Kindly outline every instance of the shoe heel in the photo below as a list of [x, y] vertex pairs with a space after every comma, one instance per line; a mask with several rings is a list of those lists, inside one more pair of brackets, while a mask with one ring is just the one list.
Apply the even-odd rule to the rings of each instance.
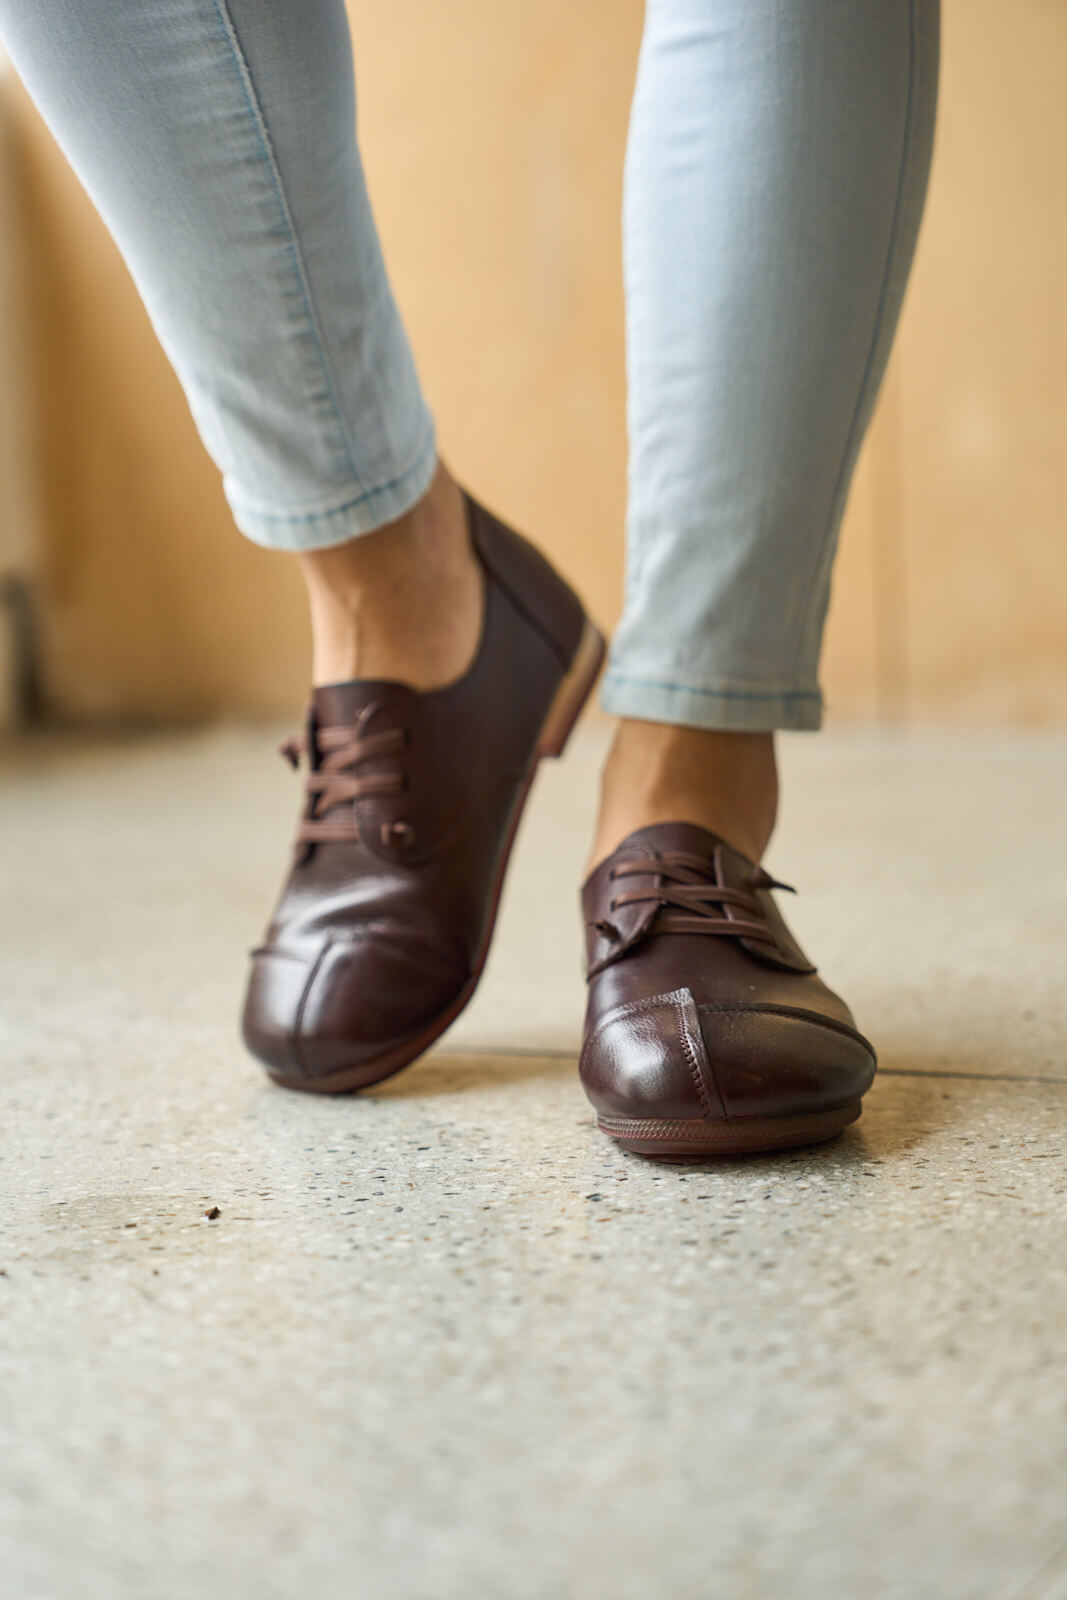
[[572, 731], [598, 677], [606, 653], [605, 640], [587, 617], [581, 639], [571, 664], [557, 691], [544, 723], [538, 749], [538, 758], [557, 758], [563, 754]]

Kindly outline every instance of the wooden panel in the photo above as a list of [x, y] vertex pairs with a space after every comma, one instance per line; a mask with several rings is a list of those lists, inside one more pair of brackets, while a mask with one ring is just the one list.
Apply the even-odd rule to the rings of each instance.
[[900, 489], [909, 576], [908, 646], [916, 710], [931, 717], [998, 717], [1028, 723], [1067, 718], [1067, 499], [1063, 469], [1067, 424], [1067, 11], [1061, 0], [955, 0], [946, 8], [942, 120], [937, 143], [935, 183], [896, 357], [903, 478]]
[[275, 712], [296, 703], [305, 668], [306, 634], [298, 577], [291, 565], [257, 550], [233, 532], [217, 473], [199, 445], [183, 399], [112, 242], [26, 101], [16, 105], [27, 247], [35, 265], [31, 285], [40, 414], [37, 438], [43, 544], [41, 553], [43, 676], [47, 704], [59, 718], [187, 719], [222, 711]]
[[16, 725], [23, 710], [26, 665], [23, 657], [29, 642], [25, 632], [28, 596], [36, 547], [32, 469], [28, 457], [25, 325], [23, 302], [25, 268], [16, 221], [18, 207], [13, 190], [13, 169], [7, 97], [3, 94], [7, 72], [0, 55], [0, 733]]
[[567, 0], [543, 0], [536, 6], [501, 5], [494, 0], [461, 0], [446, 7], [413, 0], [387, 7], [371, 0], [350, 4], [359, 76], [361, 142], [391, 270], [441, 429], [443, 451], [481, 495], [539, 538], [580, 587], [604, 622], [615, 620], [621, 595], [625, 457], [625, 418], [620, 216], [622, 159], [641, 24], [641, 6], [633, 0], [602, 0], [577, 8]]
[[[1009, 716], [1034, 720], [1067, 717], [1063, 508], [1059, 466], [1067, 401], [1065, 82], [1067, 14], [1059, 0], [948, 0], [942, 118], [929, 215], [890, 378], [859, 468], [835, 579], [824, 676], [833, 717]], [[363, 147], [388, 259], [449, 459], [480, 494], [538, 536], [582, 588], [602, 621], [614, 620], [621, 590], [624, 471], [624, 388], [618, 215], [627, 110], [640, 26], [639, 0], [500, 5], [498, 1], [352, 0]], [[16, 108], [29, 245], [34, 260], [46, 544], [45, 671], [51, 706], [65, 716], [173, 717], [291, 711], [303, 696], [307, 631], [293, 562], [253, 549], [233, 532], [219, 486], [113, 247], [24, 100]]]

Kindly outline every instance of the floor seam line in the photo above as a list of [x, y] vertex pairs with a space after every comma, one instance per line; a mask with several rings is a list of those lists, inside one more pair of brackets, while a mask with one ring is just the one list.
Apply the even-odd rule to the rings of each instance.
[[[1067, 1078], [944, 1070], [928, 1070], [893, 1067], [879, 1067], [875, 1077], [897, 1076], [930, 1079], [955, 1079], [978, 1082], [995, 1082], [1050, 1086], [1067, 1089]], [[491, 1058], [540, 1059], [578, 1062], [579, 1049], [563, 1050], [555, 1048], [472, 1046], [451, 1045], [434, 1053], [441, 1059], [461, 1059], [465, 1057]]]

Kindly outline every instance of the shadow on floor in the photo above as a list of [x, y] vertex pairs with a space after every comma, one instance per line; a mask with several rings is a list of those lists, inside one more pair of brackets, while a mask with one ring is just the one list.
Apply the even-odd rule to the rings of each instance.
[[[975, 1106], [987, 1107], [989, 1095], [1010, 1095], [1010, 1086], [1044, 1081], [1067, 1090], [1066, 1083], [1003, 1072], [974, 1070], [972, 1057], [937, 1049], [931, 1052], [937, 1066], [923, 1053], [890, 1045], [883, 1048], [883, 1063], [860, 1120], [832, 1142], [776, 1153], [731, 1157], [657, 1159], [627, 1154], [597, 1132], [594, 1117], [578, 1090], [576, 1053], [529, 1050], [437, 1050], [405, 1070], [395, 1078], [351, 1096], [340, 1096], [333, 1102], [343, 1121], [354, 1102], [411, 1103], [464, 1096], [473, 1092], [501, 1090], [537, 1082], [571, 1112], [580, 1109], [588, 1121], [590, 1138], [616, 1151], [624, 1161], [661, 1166], [704, 1167], [718, 1171], [773, 1172], [785, 1166], [814, 1166], [829, 1179], [890, 1162], [947, 1130], [965, 1131], [973, 1122]], [[506, 1111], [506, 1093], [500, 1097], [501, 1112]]]
[[[947, 1080], [922, 1069], [911, 1071], [896, 1065], [881, 1075], [866, 1102], [863, 1118], [831, 1143], [773, 1154], [711, 1158], [673, 1157], [664, 1164], [755, 1170], [761, 1162], [769, 1168], [819, 1158], [829, 1171], [840, 1171], [892, 1158], [935, 1133], [967, 1122], [970, 1082], [978, 1089], [991, 1076], [968, 1074], [962, 1070]], [[395, 1079], [364, 1092], [360, 1097], [385, 1101], [428, 1099], [514, 1085], [533, 1080], [556, 1084], [570, 1096], [576, 1088], [576, 1059], [569, 1055], [510, 1053], [448, 1053], [443, 1051], [412, 1066]], [[591, 1133], [596, 1126], [590, 1109], [588, 1113]], [[650, 1158], [634, 1156], [628, 1158], [640, 1163]]]

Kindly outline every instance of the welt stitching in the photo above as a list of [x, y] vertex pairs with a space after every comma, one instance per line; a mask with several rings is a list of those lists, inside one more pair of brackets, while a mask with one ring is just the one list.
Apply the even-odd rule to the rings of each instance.
[[322, 331], [313, 298], [307, 267], [299, 241], [278, 162], [264, 114], [227, 0], [214, 0], [215, 9], [229, 48], [286, 231], [296, 279], [304, 301], [304, 308], [313, 337], [330, 399], [344, 444], [349, 470], [362, 490], [363, 486], [355, 460], [353, 444], [340, 403], [335, 379], [327, 355]]
[[714, 1120], [702, 1074], [691, 1042], [687, 1032], [684, 1006], [681, 1001], [676, 1001], [675, 1006], [681, 1042], [689, 1063], [691, 1075], [697, 1090], [698, 1096], [705, 1118], [709, 1121]]

